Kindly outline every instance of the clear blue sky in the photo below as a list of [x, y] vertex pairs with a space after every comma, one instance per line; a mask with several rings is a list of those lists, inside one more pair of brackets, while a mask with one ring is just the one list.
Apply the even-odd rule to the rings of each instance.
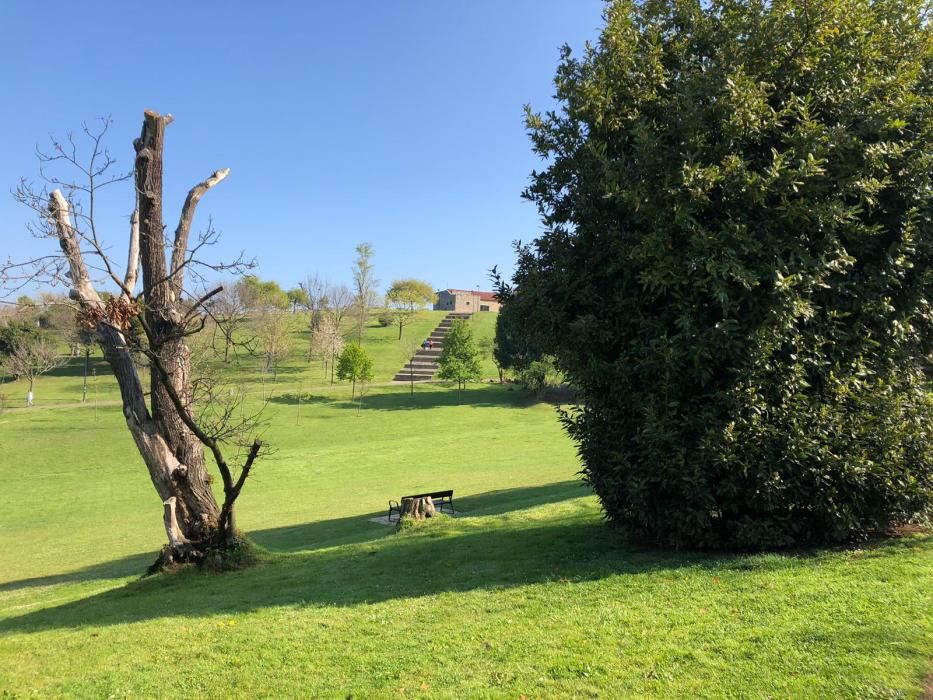
[[[7, 194], [21, 176], [38, 173], [32, 148], [104, 114], [115, 120], [108, 143], [124, 168], [132, 167], [132, 139], [138, 134], [143, 108], [173, 113], [166, 149], [166, 220], [173, 229], [186, 190], [219, 167], [231, 167], [231, 177], [202, 199], [196, 229], [211, 215], [223, 235], [222, 257], [242, 249], [259, 260], [259, 274], [290, 287], [314, 271], [335, 281], [347, 282], [356, 243], [366, 240], [374, 244], [376, 272], [384, 288], [393, 278], [418, 276], [438, 287], [489, 287], [485, 271], [494, 264], [512, 269], [511, 240], [531, 240], [541, 229], [534, 206], [519, 197], [532, 169], [539, 166], [524, 130], [521, 107], [550, 108], [559, 46], [567, 42], [578, 51], [598, 34], [602, 4], [599, 0], [365, 0], [358, 2], [167, 2], [154, 6], [120, 2], [0, 2], [0, 62], [6, 67], [0, 112], [0, 258], [18, 258], [49, 246], [29, 239], [23, 228], [30, 214]], [[107, 201], [101, 219], [116, 246], [123, 246], [132, 196], [129, 186]]]

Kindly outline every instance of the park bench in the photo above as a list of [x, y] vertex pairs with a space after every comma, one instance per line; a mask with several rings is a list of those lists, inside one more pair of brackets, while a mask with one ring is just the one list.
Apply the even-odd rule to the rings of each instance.
[[396, 513], [396, 519], [400, 518], [402, 510], [402, 505], [406, 500], [430, 497], [436, 509], [440, 512], [444, 512], [444, 506], [447, 506], [451, 515], [455, 513], [452, 502], [453, 494], [453, 490], [441, 491], [403, 496], [399, 501], [390, 500], [388, 520], [392, 523], [392, 514]]

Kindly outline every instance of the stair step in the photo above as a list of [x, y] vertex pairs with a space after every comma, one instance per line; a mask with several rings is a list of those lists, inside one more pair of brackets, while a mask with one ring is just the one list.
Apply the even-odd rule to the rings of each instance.
[[458, 320], [468, 320], [472, 314], [460, 313], [449, 313], [430, 333], [427, 339], [432, 345], [431, 349], [420, 348], [408, 363], [407, 361], [394, 377], [394, 381], [426, 381], [432, 379], [438, 370], [437, 361], [442, 353], [443, 347], [443, 341], [451, 328], [453, 321]]

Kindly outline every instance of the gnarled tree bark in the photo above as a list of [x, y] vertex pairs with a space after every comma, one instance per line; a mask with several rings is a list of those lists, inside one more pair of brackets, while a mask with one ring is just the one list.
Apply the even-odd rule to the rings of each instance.
[[[92, 330], [120, 386], [125, 420], [164, 508], [164, 522], [171, 552], [168, 560], [182, 561], [201, 558], [206, 547], [222, 545], [233, 529], [233, 506], [261, 446], [256, 440], [238, 477], [235, 481], [215, 439], [201, 431], [192, 415], [192, 385], [190, 351], [185, 341], [188, 319], [181, 303], [185, 272], [188, 237], [197, 203], [206, 192], [225, 178], [230, 170], [220, 170], [190, 190], [176, 230], [169, 268], [162, 210], [163, 186], [163, 150], [165, 129], [173, 117], [146, 110], [141, 136], [135, 142], [135, 177], [138, 209], [132, 216], [127, 269], [123, 279], [113, 279], [123, 290], [118, 298], [103, 302], [88, 273], [68, 202], [58, 189], [49, 196], [49, 216], [69, 267], [72, 297], [79, 303], [85, 326]], [[130, 322], [137, 313], [147, 334], [150, 363], [150, 406], [125, 336]], [[212, 492], [204, 460], [204, 446], [212, 452], [223, 479], [225, 499], [220, 507]], [[142, 270], [143, 291], [139, 297], [133, 297], [139, 266]]]

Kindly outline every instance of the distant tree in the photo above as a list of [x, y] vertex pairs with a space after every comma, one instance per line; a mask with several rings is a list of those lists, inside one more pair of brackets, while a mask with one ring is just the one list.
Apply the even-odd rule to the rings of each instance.
[[274, 308], [265, 308], [255, 319], [256, 334], [265, 360], [265, 369], [273, 372], [273, 381], [277, 380], [277, 372], [280, 362], [286, 358], [292, 349], [293, 341], [294, 321], [292, 315], [280, 309]]
[[354, 303], [357, 320], [357, 342], [362, 343], [362, 334], [368, 317], [369, 311], [375, 302], [376, 294], [376, 286], [378, 282], [374, 276], [374, 267], [371, 261], [375, 251], [370, 243], [362, 242], [355, 249], [357, 254], [352, 271], [355, 292]]
[[325, 378], [330, 368], [330, 378], [332, 384], [334, 379], [334, 368], [337, 358], [344, 348], [344, 339], [332, 316], [324, 314], [317, 325], [311, 333], [311, 350], [312, 358], [316, 357], [322, 361], [322, 366]]
[[276, 281], [263, 281], [257, 275], [249, 274], [240, 279], [237, 283], [235, 288], [243, 304], [249, 311], [254, 312], [270, 309], [285, 310], [289, 308], [290, 302], [288, 295]]
[[229, 363], [231, 350], [235, 359], [239, 360], [239, 351], [244, 351], [250, 355], [255, 354], [257, 347], [257, 340], [254, 334], [249, 331], [247, 307], [236, 287], [225, 287], [222, 291], [209, 300], [207, 307], [208, 315], [214, 320], [213, 333], [211, 339], [211, 346], [217, 354], [221, 351], [217, 347], [218, 334], [223, 343], [222, 358], [224, 363]]
[[338, 361], [337, 376], [341, 381], [352, 381], [351, 402], [355, 397], [357, 384], [371, 381], [373, 374], [373, 364], [372, 360], [363, 348], [357, 343], [353, 342], [348, 344], [343, 350]]
[[461, 393], [467, 382], [479, 379], [481, 375], [480, 354], [473, 337], [472, 330], [466, 321], [459, 320], [452, 323], [450, 330], [445, 337], [442, 351], [438, 361], [439, 369], [438, 374], [439, 378], [458, 382], [458, 403], [461, 397]]
[[67, 358], [58, 354], [53, 343], [44, 338], [32, 339], [16, 344], [8, 355], [4, 356], [0, 361], [5, 371], [15, 378], [25, 378], [28, 382], [28, 390], [31, 398], [33, 394], [35, 381], [37, 377], [51, 370], [62, 366], [67, 363]]
[[[63, 335], [68, 329], [74, 326], [76, 313], [78, 308], [75, 303], [63, 295], [50, 292], [42, 292], [39, 296], [37, 307], [37, 314], [38, 326], [43, 329], [52, 330]], [[73, 347], [72, 354], [77, 354], [78, 349]]]
[[514, 295], [509, 304], [503, 305], [496, 319], [495, 341], [491, 353], [502, 380], [503, 370], [510, 370], [517, 374], [526, 370], [533, 362], [541, 359], [545, 355], [536, 341], [531, 328], [534, 321], [534, 315], [541, 312], [537, 309], [529, 309], [522, 306], [520, 295]]
[[299, 308], [303, 308], [308, 309], [312, 303], [307, 292], [299, 285], [288, 290], [286, 294], [291, 306], [292, 314], [297, 313]]
[[534, 393], [537, 398], [542, 399], [547, 389], [555, 384], [559, 374], [553, 359], [547, 355], [531, 362], [518, 374], [519, 380], [524, 387]]
[[377, 317], [377, 321], [380, 327], [388, 327], [395, 324], [395, 317], [387, 299], [384, 302], [384, 306], [380, 311]]
[[321, 321], [324, 311], [328, 305], [327, 290], [328, 286], [327, 282], [317, 275], [318, 274], [308, 275], [305, 281], [299, 283], [299, 288], [303, 296], [301, 305], [307, 312], [307, 326], [309, 333], [309, 341], [307, 357], [309, 364], [315, 356], [319, 356], [318, 350], [315, 346], [315, 332]]
[[403, 327], [411, 323], [415, 318], [417, 313], [435, 302], [436, 295], [431, 285], [426, 282], [415, 279], [405, 279], [403, 280], [395, 280], [386, 294], [386, 301], [393, 319], [399, 330], [399, 340], [402, 340]]
[[10, 354], [17, 345], [24, 344], [39, 339], [40, 333], [34, 324], [31, 324], [27, 321], [14, 320], [4, 325], [0, 325], [0, 355]]
[[496, 367], [498, 374], [500, 385], [504, 380], [504, 369], [497, 356], [498, 347], [496, 337], [483, 337], [479, 342], [478, 346], [481, 356], [485, 359], [490, 359]]
[[354, 303], [354, 296], [352, 291], [345, 285], [328, 285], [326, 291], [326, 303], [322, 308], [322, 312], [330, 315], [337, 329], [342, 331], [345, 320], [352, 310]]

